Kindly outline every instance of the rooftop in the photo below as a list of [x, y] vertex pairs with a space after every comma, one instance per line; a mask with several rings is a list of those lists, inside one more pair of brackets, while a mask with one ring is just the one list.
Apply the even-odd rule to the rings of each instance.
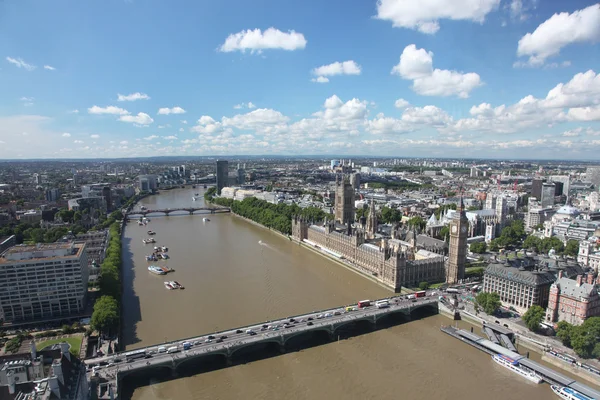
[[515, 267], [508, 264], [503, 264], [500, 263], [496, 264], [490, 264], [485, 270], [484, 274], [489, 275], [532, 286], [543, 286], [552, 284], [555, 280], [555, 275], [547, 270], [528, 270], [523, 267]]
[[79, 257], [87, 245], [83, 242], [79, 243], [69, 242], [59, 242], [55, 243], [30, 245], [16, 245], [6, 250], [0, 257], [0, 265], [15, 262], [22, 262], [26, 261], [63, 259], [70, 257]]
[[584, 282], [578, 286], [576, 280], [566, 278], [562, 277], [556, 281], [555, 285], [559, 287], [561, 295], [571, 297], [578, 298], [582, 298], [586, 299], [592, 297], [593, 293], [596, 289], [594, 285]]

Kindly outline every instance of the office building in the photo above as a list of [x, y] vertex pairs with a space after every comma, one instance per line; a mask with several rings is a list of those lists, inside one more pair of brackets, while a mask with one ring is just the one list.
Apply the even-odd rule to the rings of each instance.
[[228, 161], [224, 160], [218, 160], [216, 163], [216, 179], [217, 195], [220, 195], [223, 188], [228, 186], [229, 175], [228, 170]]
[[361, 177], [360, 173], [353, 173], [351, 176], [350, 181], [352, 186], [355, 191], [359, 189], [360, 187]]
[[[549, 181], [556, 183], [561, 183], [562, 187], [560, 188], [561, 192], [556, 195], [564, 195], [568, 197], [570, 189], [570, 176], [566, 175], [554, 175], [549, 177]], [[559, 190], [559, 186], [557, 186], [557, 190]]]
[[594, 167], [588, 167], [586, 170], [586, 180], [594, 185], [594, 187], [596, 190], [600, 189], [600, 167], [596, 166]]
[[77, 314], [83, 311], [86, 305], [86, 301], [88, 278], [88, 263], [85, 243], [71, 243], [60, 243], [29, 245], [18, 245], [10, 247], [0, 257], [0, 308], [4, 316], [5, 321], [17, 321], [52, 318]]
[[556, 188], [554, 183], [543, 183], [542, 188], [540, 201], [542, 208], [549, 208], [553, 206], [555, 197]]
[[52, 189], [50, 189], [46, 190], [45, 195], [45, 197], [46, 201], [51, 202], [55, 202], [60, 199], [60, 190], [56, 188]]
[[240, 166], [238, 163], [237, 174], [237, 184], [240, 185], [244, 185], [245, 183], [245, 170], [244, 168], [240, 168]]
[[600, 316], [600, 297], [598, 293], [598, 288], [593, 274], [589, 274], [585, 277], [582, 275], [578, 275], [575, 280], [564, 277], [561, 270], [555, 283], [551, 287], [550, 292], [550, 296], [546, 313], [546, 321], [550, 323], [554, 322], [565, 321], [573, 325], [581, 325], [586, 319], [591, 317]]
[[490, 293], [494, 292], [499, 294], [502, 304], [508, 307], [513, 307], [519, 312], [524, 312], [533, 305], [538, 305], [544, 308], [547, 306], [550, 292], [550, 287], [555, 280], [554, 274], [548, 270], [535, 269], [530, 260], [515, 259], [501, 263], [496, 262], [488, 265], [484, 272], [484, 276], [483, 291]]
[[542, 186], [545, 181], [545, 179], [533, 179], [532, 182], [531, 196], [535, 198], [536, 200], [541, 201], [542, 191]]
[[140, 191], [147, 192], [152, 192], [156, 190], [157, 188], [157, 179], [156, 175], [141, 175], [138, 177], [139, 187]]

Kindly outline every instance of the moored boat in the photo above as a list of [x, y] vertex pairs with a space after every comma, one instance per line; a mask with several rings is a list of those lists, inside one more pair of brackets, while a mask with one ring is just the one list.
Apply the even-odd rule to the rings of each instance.
[[157, 233], [151, 230], [150, 230], [146, 232], [148, 233], [146, 234], [150, 235], [154, 235]]
[[552, 391], [561, 398], [567, 400], [594, 400], [594, 399], [579, 392], [571, 388], [567, 387], [563, 387], [552, 385], [551, 386]]
[[185, 289], [183, 285], [182, 286], [179, 282], [175, 281], [171, 281], [176, 285], [177, 288], [182, 290]]
[[144, 239], [141, 241], [145, 244], [156, 243], [155, 239], [153, 238], [147, 238], [149, 239]]
[[167, 273], [160, 267], [157, 267], [157, 266], [152, 265], [148, 267], [148, 270], [153, 273], [159, 275], [163, 275]]
[[208, 222], [211, 220], [205, 217], [203, 218], [203, 222]]
[[175, 289], [176, 288], [172, 287], [171, 283], [166, 281], [164, 283], [166, 289], [171, 290]]
[[492, 355], [492, 359], [498, 364], [506, 368], [532, 382], [539, 384], [543, 382], [543, 379], [538, 375], [535, 372], [524, 369], [520, 367], [518, 361], [512, 359], [512, 358], [505, 356], [501, 354]]

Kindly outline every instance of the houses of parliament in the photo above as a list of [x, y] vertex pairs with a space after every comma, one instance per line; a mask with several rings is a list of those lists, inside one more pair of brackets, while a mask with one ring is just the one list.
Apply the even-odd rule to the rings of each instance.
[[450, 241], [447, 257], [443, 247], [430, 247], [419, 245], [416, 234], [398, 235], [396, 230], [392, 230], [392, 237], [386, 237], [378, 233], [377, 211], [372, 199], [367, 217], [362, 217], [356, 223], [354, 210], [355, 200], [355, 190], [346, 177], [337, 177], [335, 185], [335, 220], [317, 223], [296, 217], [292, 221], [292, 237], [296, 240], [306, 243], [342, 260], [348, 265], [362, 273], [372, 277], [381, 284], [398, 292], [403, 287], [417, 287], [420, 282], [446, 282], [452, 284], [464, 278], [467, 247], [467, 228], [468, 224], [463, 205], [450, 224]]

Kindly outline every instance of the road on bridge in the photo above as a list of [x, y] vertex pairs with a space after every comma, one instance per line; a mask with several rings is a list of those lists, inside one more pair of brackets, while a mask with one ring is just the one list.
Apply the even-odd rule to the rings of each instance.
[[[396, 310], [409, 308], [437, 302], [436, 292], [428, 291], [427, 296], [410, 300], [407, 295], [388, 298], [389, 307], [378, 309], [373, 301], [370, 307], [362, 308], [355, 311], [346, 311], [345, 307], [340, 307], [258, 324], [166, 343], [114, 354], [88, 361], [88, 371], [92, 372], [92, 365], [99, 375], [109, 380], [115, 379], [117, 373], [161, 365], [172, 365], [184, 359], [188, 358], [262, 342], [266, 339], [275, 337], [288, 336], [292, 333], [306, 332], [340, 323], [386, 314]], [[127, 355], [139, 351], [146, 351], [146, 358], [133, 359], [128, 362]], [[177, 346], [177, 352], [172, 353], [158, 352], [159, 347], [169, 348]], [[187, 350], [183, 350], [183, 342], [191, 343], [191, 347]]]

